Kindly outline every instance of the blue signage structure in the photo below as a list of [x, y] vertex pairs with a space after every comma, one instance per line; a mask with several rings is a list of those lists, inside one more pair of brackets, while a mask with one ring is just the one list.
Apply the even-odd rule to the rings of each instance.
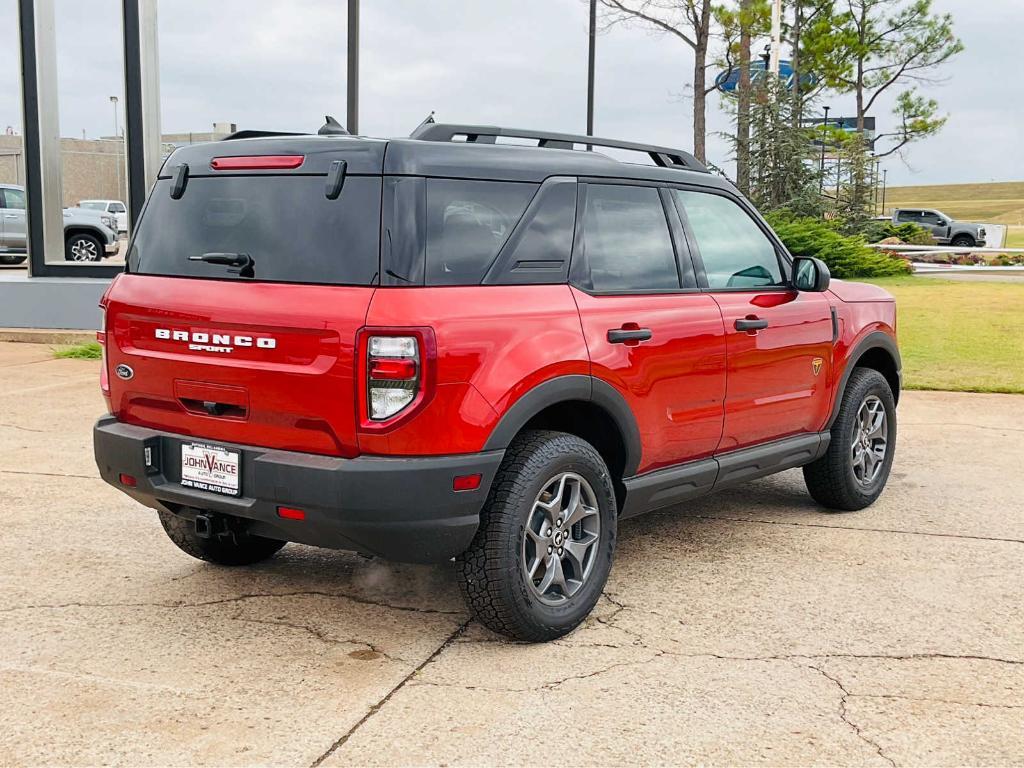
[[[730, 69], [722, 72], [716, 77], [715, 86], [719, 91], [728, 95], [735, 95], [739, 84], [740, 70], [737, 65]], [[781, 60], [780, 65], [779, 77], [788, 91], [793, 89], [795, 80], [791, 61]], [[761, 58], [750, 62], [750, 73], [752, 85], [766, 77], [768, 73], [767, 63]], [[812, 74], [801, 75], [801, 83], [803, 87], [813, 86], [817, 82], [817, 78]]]

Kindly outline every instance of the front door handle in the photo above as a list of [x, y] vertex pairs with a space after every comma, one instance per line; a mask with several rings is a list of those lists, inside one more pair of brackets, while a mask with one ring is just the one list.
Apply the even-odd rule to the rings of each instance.
[[755, 316], [748, 316], [748, 317], [735, 320], [734, 326], [737, 331], [754, 331], [767, 328], [769, 324], [768, 320], [758, 318]]
[[607, 333], [607, 338], [610, 343], [634, 344], [652, 339], [652, 330], [645, 328], [620, 328], [618, 329], [609, 329]]
[[4, 218], [12, 219], [19, 218], [19, 214], [4, 214]]

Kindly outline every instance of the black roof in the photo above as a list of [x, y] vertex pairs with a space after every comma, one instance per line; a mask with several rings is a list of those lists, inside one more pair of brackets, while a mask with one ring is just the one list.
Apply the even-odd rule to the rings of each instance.
[[[327, 174], [332, 160], [345, 159], [348, 174], [435, 176], [453, 178], [539, 182], [551, 176], [576, 176], [685, 182], [712, 187], [729, 187], [728, 181], [705, 170], [675, 164], [663, 166], [624, 163], [599, 152], [536, 146], [419, 139], [414, 138], [376, 139], [352, 136], [297, 135], [268, 135], [184, 146], [178, 149], [169, 157], [160, 173], [161, 178], [171, 178], [175, 166], [187, 163], [190, 176], [213, 175], [209, 163], [216, 157], [264, 155], [305, 155], [302, 167], [288, 174]], [[637, 145], [643, 151], [680, 152], [675, 150]], [[273, 174], [281, 171], [245, 171], [254, 174]]]

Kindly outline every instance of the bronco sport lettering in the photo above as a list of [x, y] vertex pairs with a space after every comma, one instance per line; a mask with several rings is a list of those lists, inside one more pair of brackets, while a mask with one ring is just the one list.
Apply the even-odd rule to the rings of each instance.
[[[466, 603], [485, 626], [516, 638], [540, 642], [564, 635], [583, 621], [599, 599], [613, 563], [618, 520], [799, 466], [811, 496], [827, 509], [862, 510], [881, 495], [893, 464], [901, 369], [893, 298], [877, 287], [835, 280], [818, 259], [794, 258], [736, 188], [679, 149], [579, 136], [483, 126], [424, 124], [409, 139], [259, 134], [178, 148], [165, 162], [132, 239], [125, 268], [105, 293], [101, 387], [109, 411], [94, 427], [95, 457], [103, 479], [156, 512], [171, 541], [194, 558], [239, 567], [270, 557], [289, 541], [411, 562], [455, 564]], [[635, 153], [651, 164], [629, 164], [601, 154], [604, 147]]]

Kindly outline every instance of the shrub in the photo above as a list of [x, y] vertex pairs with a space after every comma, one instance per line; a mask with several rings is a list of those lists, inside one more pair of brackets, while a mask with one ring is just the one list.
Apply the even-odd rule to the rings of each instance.
[[890, 221], [871, 220], [867, 222], [862, 226], [857, 234], [862, 234], [868, 243], [875, 243], [892, 238], [896, 238], [904, 244], [925, 245], [934, 245], [934, 240], [928, 230], [914, 223], [894, 224]]
[[54, 350], [54, 357], [59, 358], [82, 359], [101, 359], [102, 355], [102, 348], [100, 344], [96, 342], [88, 342], [72, 346]]
[[867, 247], [864, 237], [844, 235], [839, 232], [836, 225], [819, 219], [799, 217], [783, 212], [771, 212], [767, 218], [772, 227], [793, 255], [817, 257], [827, 264], [833, 277], [840, 278], [863, 277], [878, 277], [905, 274], [911, 271], [908, 263], [902, 259]]

